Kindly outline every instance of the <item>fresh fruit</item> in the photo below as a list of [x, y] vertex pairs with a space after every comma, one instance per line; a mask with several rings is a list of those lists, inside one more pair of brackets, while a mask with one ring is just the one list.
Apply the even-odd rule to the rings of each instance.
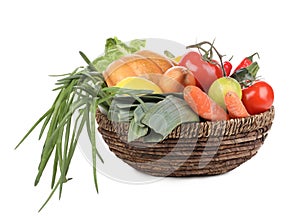
[[219, 105], [225, 110], [226, 110], [225, 99], [225, 95], [230, 91], [232, 91], [236, 93], [241, 100], [242, 94], [242, 90], [240, 84], [234, 79], [230, 77], [222, 77], [213, 82], [213, 83], [209, 89], [208, 94], [209, 97], [211, 98]]
[[115, 85], [116, 87], [132, 89], [141, 90], [153, 90], [155, 94], [156, 93], [162, 93], [162, 91], [158, 85], [147, 79], [140, 77], [129, 77], [125, 78]]
[[123, 79], [128, 77], [135, 76], [140, 76], [146, 74], [162, 74], [169, 68], [173, 66], [171, 61], [165, 57], [151, 51], [146, 50], [142, 50], [130, 55], [125, 56], [111, 63], [103, 73], [104, 78], [108, 86], [114, 86]]
[[222, 70], [221, 70], [220, 66], [213, 63], [214, 62], [209, 62], [204, 60], [201, 54], [195, 51], [190, 51], [183, 56], [178, 65], [187, 67], [194, 75], [195, 78], [197, 83], [197, 86], [202, 88], [205, 92], [207, 92], [212, 83], [217, 79], [223, 76]]
[[196, 86], [191, 85], [186, 87], [185, 87], [183, 91], [184, 98], [185, 100], [193, 110], [196, 113], [201, 117], [205, 119], [213, 121], [222, 120], [226, 120], [228, 119], [228, 115], [223, 108], [222, 108], [215, 102], [204, 92], [198, 87]]
[[230, 76], [232, 68], [232, 64], [228, 61], [225, 61], [223, 64], [224, 69], [226, 73], [226, 76]]
[[235, 92], [230, 91], [226, 93], [225, 98], [225, 102], [227, 110], [229, 114], [230, 118], [241, 118], [246, 117], [251, 115], [247, 112], [247, 111], [240, 98]]
[[192, 85], [196, 85], [196, 81], [192, 72], [190, 71], [185, 67], [181, 66], [176, 66], [169, 68], [162, 76], [159, 83], [160, 87], [164, 93], [177, 92], [182, 92], [185, 86]]
[[249, 66], [253, 63], [253, 58], [256, 54], [259, 58], [259, 54], [257, 53], [256, 53], [252, 54], [253, 55], [247, 57], [243, 59], [240, 63], [235, 69], [233, 72], [235, 73], [237, 70], [248, 67]]
[[262, 81], [259, 81], [248, 87], [243, 89], [242, 91], [243, 97], [242, 95], [242, 100], [248, 112], [253, 115], [254, 114], [262, 113], [271, 108], [272, 105], [274, 100], [274, 92], [271, 86], [266, 82]]

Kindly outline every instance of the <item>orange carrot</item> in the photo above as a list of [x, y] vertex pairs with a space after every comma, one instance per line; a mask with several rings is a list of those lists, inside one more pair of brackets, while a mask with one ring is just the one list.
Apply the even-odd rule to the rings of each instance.
[[183, 92], [185, 100], [194, 111], [195, 112], [201, 117], [205, 119], [214, 121], [219, 120], [224, 120], [228, 119], [228, 115], [222, 107], [221, 107], [215, 102], [204, 92], [198, 87], [196, 86], [191, 85], [185, 87]]
[[228, 111], [231, 118], [241, 118], [245, 117], [250, 116], [242, 102], [242, 101], [239, 97], [235, 92], [229, 91], [225, 96], [225, 103]]

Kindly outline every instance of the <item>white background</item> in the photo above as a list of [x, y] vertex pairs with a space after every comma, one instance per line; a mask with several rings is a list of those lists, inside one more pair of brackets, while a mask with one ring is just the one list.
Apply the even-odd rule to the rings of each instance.
[[[0, 165], [0, 218], [120, 218], [186, 218], [190, 217], [209, 218], [299, 218], [300, 191], [299, 168], [299, 109], [297, 104], [299, 100], [299, 33], [298, 22], [300, 18], [296, 1], [231, 1], [155, 1], [90, 1], [63, 1], [11, 0], [0, 2], [0, 14], [1, 112], [0, 116], [1, 128]], [[65, 73], [84, 63], [78, 54], [79, 49], [83, 51], [90, 57], [95, 57], [103, 51], [105, 39], [112, 36], [116, 36], [125, 41], [140, 37], [145, 38], [153, 37], [170, 39], [185, 44], [189, 44], [199, 41], [216, 39], [216, 45], [223, 54], [234, 55], [233, 63], [237, 64], [242, 58], [257, 51], [260, 55], [260, 74], [274, 87], [276, 116], [272, 129], [265, 143], [254, 158], [228, 174], [214, 177], [168, 178], [154, 183], [141, 185], [130, 185], [114, 181], [98, 173], [100, 192], [96, 194], [93, 183], [91, 166], [78, 149], [75, 155], [68, 175], [74, 179], [66, 184], [60, 202], [56, 194], [41, 213], [36, 212], [50, 192], [51, 167], [47, 168], [44, 177], [36, 188], [33, 184], [41, 152], [42, 142], [37, 141], [37, 131], [17, 150], [13, 149], [18, 141], [33, 123], [50, 105], [56, 95], [52, 90], [55, 80], [47, 75]]]

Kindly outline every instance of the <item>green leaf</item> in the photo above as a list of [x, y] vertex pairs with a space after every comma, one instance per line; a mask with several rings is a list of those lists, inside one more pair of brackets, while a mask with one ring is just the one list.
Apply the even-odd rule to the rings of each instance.
[[146, 114], [142, 120], [142, 123], [153, 129], [156, 133], [162, 135], [164, 139], [174, 128], [183, 123], [190, 122], [195, 122], [199, 121], [199, 116], [192, 111], [185, 101], [179, 98], [170, 95], [163, 100], [156, 104], [151, 108], [149, 110]]
[[146, 135], [147, 134], [149, 129], [146, 125], [142, 123], [142, 119], [143, 119], [148, 109], [150, 109], [156, 103], [145, 103], [145, 107], [146, 105], [147, 109], [145, 109], [140, 105], [139, 104], [133, 112], [133, 118], [131, 119], [128, 134], [128, 142], [134, 141], [135, 140]]
[[127, 44], [119, 40], [118, 38], [114, 37], [115, 38], [110, 38], [106, 40], [105, 51], [104, 55], [101, 56], [95, 59], [92, 63], [92, 65], [98, 70], [96, 71], [102, 72], [106, 69], [109, 64], [125, 55], [131, 54], [139, 50], [144, 47], [145, 47], [147, 41], [143, 40], [137, 39], [131, 41]]
[[55, 184], [57, 170], [58, 164], [58, 150], [56, 149], [55, 157], [54, 160], [53, 164], [52, 177], [51, 186], [51, 188], [52, 190]]
[[136, 39], [131, 41], [130, 40], [129, 46], [132, 48], [132, 52], [136, 52], [140, 50], [142, 50], [140, 49], [146, 46], [146, 40]]
[[166, 50], [164, 51], [164, 55], [171, 59], [174, 59], [175, 58], [175, 54], [174, 56], [170, 51]]
[[[92, 151], [93, 169], [94, 182], [97, 193], [98, 193], [98, 184], [97, 179], [96, 164], [97, 158], [96, 137], [96, 124], [95, 119], [96, 115], [97, 103], [96, 99], [94, 98], [91, 105], [91, 111], [90, 109], [91, 117], [90, 121], [91, 131], [91, 137]], [[102, 158], [101, 159], [102, 161]]]
[[23, 142], [30, 134], [40, 123], [41, 122], [51, 113], [52, 109], [51, 108], [43, 115], [42, 115], [30, 129], [20, 141], [15, 148], [16, 150]]
[[235, 79], [240, 83], [242, 87], [246, 87], [250, 84], [251, 84], [255, 81], [257, 76], [256, 76], [259, 69], [259, 66], [257, 62], [253, 62], [252, 64], [245, 68], [240, 69], [235, 72], [235, 73], [230, 76]]
[[[146, 45], [144, 40], [136, 40], [132, 41], [127, 44], [114, 37], [107, 40], [106, 42], [104, 55], [99, 57], [92, 62], [87, 57], [84, 53], [80, 52], [81, 57], [87, 62], [88, 66], [84, 67], [81, 66], [70, 73], [58, 75], [60, 77], [55, 84], [54, 90], [59, 92], [55, 100], [49, 110], [43, 115], [37, 121], [21, 140], [15, 148], [19, 147], [32, 131], [42, 122], [42, 127], [39, 134], [39, 140], [46, 131], [46, 137], [43, 146], [37, 173], [35, 180], [35, 185], [38, 184], [47, 164], [52, 156], [53, 160], [51, 186], [52, 191], [48, 198], [40, 210], [46, 205], [58, 187], [59, 189], [59, 198], [61, 197], [63, 184], [70, 180], [67, 175], [72, 158], [75, 151], [78, 140], [85, 124], [88, 129], [92, 149], [93, 165], [93, 173], [96, 190], [98, 191], [98, 186], [96, 172], [96, 162], [98, 157], [103, 162], [102, 158], [96, 147], [95, 134], [96, 136], [96, 122], [95, 120], [96, 110], [98, 106], [107, 111], [115, 95], [122, 95], [133, 96], [134, 101], [139, 104], [143, 103], [141, 99], [135, 96], [150, 94], [150, 91], [134, 91], [112, 88], [106, 90], [107, 85], [102, 74], [109, 64], [122, 56], [133, 53]], [[76, 117], [74, 127], [71, 126], [71, 120]], [[122, 119], [126, 119], [125, 114], [120, 113]], [[131, 111], [130, 119], [133, 117], [133, 111]], [[60, 171], [60, 175], [57, 180], [58, 171]], [[119, 110], [123, 112], [121, 105]], [[79, 113], [78, 117], [74, 116], [78, 114]]]
[[39, 141], [43, 135], [44, 131], [48, 124], [52, 116], [53, 110], [53, 106], [51, 109], [50, 107], [50, 112], [47, 116], [40, 131], [39, 138], [38, 137]]
[[149, 109], [153, 107], [156, 103], [148, 102], [144, 104], [145, 107], [140, 106], [142, 105], [138, 105], [136, 109], [134, 110], [133, 114], [134, 118], [133, 119], [136, 124], [142, 127], [145, 126], [142, 122], [142, 120]]
[[154, 141], [154, 143], [162, 141], [164, 138], [164, 136], [160, 135], [162, 134], [157, 133], [152, 129], [150, 129], [150, 132], [145, 135], [142, 140], [144, 141], [142, 142], [148, 142], [153, 143]]
[[129, 126], [128, 137], [128, 142], [131, 142], [141, 137], [145, 136], [148, 132], [148, 129], [150, 129], [146, 126], [145, 125], [143, 126], [138, 125], [134, 120], [135, 119], [132, 119]]

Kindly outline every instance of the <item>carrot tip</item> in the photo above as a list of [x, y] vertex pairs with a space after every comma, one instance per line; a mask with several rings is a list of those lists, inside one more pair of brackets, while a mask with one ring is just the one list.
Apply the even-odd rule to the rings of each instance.
[[242, 101], [239, 97], [235, 92], [229, 91], [225, 96], [225, 104], [231, 118], [243, 118], [249, 116], [251, 115], [247, 112], [247, 111]]

